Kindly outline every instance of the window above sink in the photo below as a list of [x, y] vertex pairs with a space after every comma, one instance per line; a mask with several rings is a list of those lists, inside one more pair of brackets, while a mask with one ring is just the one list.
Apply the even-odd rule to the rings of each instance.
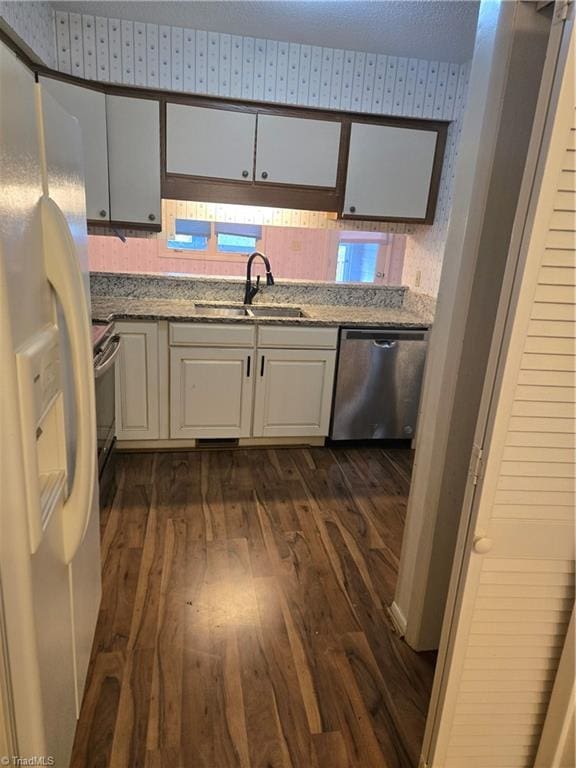
[[[403, 232], [389, 231], [392, 225], [376, 222], [360, 222], [336, 220], [333, 214], [325, 212], [168, 200], [163, 200], [162, 233], [144, 237], [128, 237], [123, 244], [116, 238], [92, 235], [89, 242], [92, 271], [165, 273], [201, 276], [246, 278], [247, 256], [256, 249], [270, 258], [274, 277], [280, 281], [285, 279], [333, 283], [358, 283], [399, 286], [405, 283], [404, 259], [407, 237]], [[263, 266], [256, 262], [254, 275], [264, 277]], [[402, 229], [402, 225], [393, 225], [395, 230]], [[264, 295], [260, 300], [269, 303]]]
[[196, 252], [217, 258], [217, 254], [239, 254], [248, 255], [258, 248], [258, 245], [262, 238], [262, 227], [258, 225], [229, 223], [223, 222], [213, 222], [181, 218], [175, 218], [174, 232], [168, 234], [166, 241], [167, 249], [178, 252], [183, 251], [192, 253]]

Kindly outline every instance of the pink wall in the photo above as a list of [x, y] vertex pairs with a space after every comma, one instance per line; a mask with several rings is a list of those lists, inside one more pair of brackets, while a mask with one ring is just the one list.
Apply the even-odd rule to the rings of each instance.
[[265, 227], [263, 231], [263, 249], [273, 264], [275, 273], [280, 277], [295, 279], [305, 279], [323, 281], [334, 281], [336, 273], [336, 266], [339, 232], [332, 230], [283, 227]]
[[125, 244], [117, 237], [89, 235], [89, 261], [91, 271], [100, 271], [138, 273], [167, 272], [197, 274], [203, 275], [208, 274], [242, 274], [242, 264], [233, 262], [208, 262], [204, 259], [190, 258], [188, 254], [181, 255], [166, 248], [164, 240], [156, 237], [141, 237], [127, 238]]
[[[272, 261], [274, 274], [279, 278], [325, 281], [335, 280], [338, 243], [343, 236], [347, 239], [381, 239], [387, 243], [382, 249], [394, 254], [394, 265], [390, 259], [386, 283], [399, 284], [401, 280], [405, 237], [376, 233], [349, 233], [337, 230], [285, 227], [263, 227], [263, 236], [258, 245]], [[147, 273], [179, 273], [205, 275], [244, 276], [247, 256], [240, 254], [215, 254], [208, 258], [202, 253], [177, 252], [167, 248], [163, 235], [128, 238], [125, 243], [113, 236], [89, 235], [89, 258], [91, 271]]]

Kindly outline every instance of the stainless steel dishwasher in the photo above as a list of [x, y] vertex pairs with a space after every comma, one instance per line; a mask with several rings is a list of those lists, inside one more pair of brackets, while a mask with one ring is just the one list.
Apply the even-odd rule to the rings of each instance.
[[370, 439], [409, 439], [414, 436], [427, 346], [427, 330], [366, 329], [342, 328], [340, 336], [340, 343], [331, 432], [330, 437], [335, 440]]

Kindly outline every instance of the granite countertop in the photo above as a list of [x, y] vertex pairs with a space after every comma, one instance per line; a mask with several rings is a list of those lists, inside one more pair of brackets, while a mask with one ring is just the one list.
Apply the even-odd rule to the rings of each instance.
[[[202, 303], [189, 300], [175, 299], [114, 297], [92, 296], [92, 315], [95, 322], [118, 320], [167, 320], [212, 323], [240, 323], [274, 325], [388, 327], [425, 328], [432, 324], [432, 314], [424, 311], [420, 312], [401, 307], [365, 307], [334, 305], [274, 304], [270, 306], [277, 310], [280, 306], [293, 307], [298, 306], [306, 316], [298, 318], [292, 317], [260, 317], [207, 315], [202, 313], [202, 308], [194, 305]], [[209, 305], [238, 306], [230, 302], [209, 301]], [[266, 305], [258, 304], [259, 309]]]

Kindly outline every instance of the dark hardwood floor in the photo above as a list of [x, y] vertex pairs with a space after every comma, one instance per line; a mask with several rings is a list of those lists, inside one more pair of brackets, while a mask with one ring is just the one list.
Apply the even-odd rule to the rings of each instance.
[[393, 633], [384, 609], [393, 599], [411, 468], [411, 451], [363, 447], [124, 454], [118, 457], [118, 491], [102, 516], [103, 599], [71, 766], [82, 768], [407, 768], [417, 765], [433, 673], [433, 656], [414, 653]]

